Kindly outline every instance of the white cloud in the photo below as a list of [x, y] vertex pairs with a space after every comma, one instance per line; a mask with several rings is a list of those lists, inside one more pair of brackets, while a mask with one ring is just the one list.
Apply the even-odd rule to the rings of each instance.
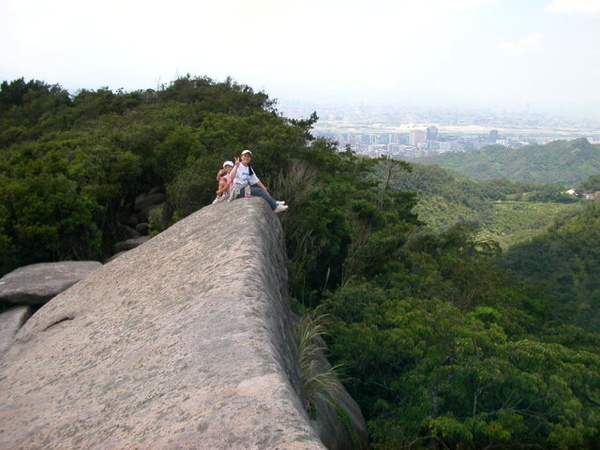
[[518, 55], [531, 52], [538, 50], [543, 39], [541, 33], [533, 33], [515, 42], [502, 43], [498, 45], [498, 49], [506, 53]]
[[547, 10], [560, 13], [575, 13], [596, 14], [600, 13], [600, 0], [553, 0], [546, 8]]

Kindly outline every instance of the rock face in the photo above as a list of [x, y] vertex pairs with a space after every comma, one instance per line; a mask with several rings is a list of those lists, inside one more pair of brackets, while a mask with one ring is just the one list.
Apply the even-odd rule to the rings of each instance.
[[326, 447], [305, 412], [297, 352], [293, 335], [294, 317], [289, 307], [283, 235], [279, 220], [261, 198], [251, 198], [204, 208], [149, 241], [92, 272], [89, 276], [47, 303], [26, 322], [0, 360], [0, 448], [39, 449], [58, 448], [97, 449], [321, 449]]
[[33, 313], [33, 307], [29, 306], [16, 306], [0, 314], [0, 358], [7, 348], [11, 345], [13, 338], [22, 326]]
[[102, 266], [101, 262], [93, 261], [65, 261], [63, 262], [43, 263], [33, 264], [19, 268], [7, 274], [0, 279], [0, 301], [17, 304], [44, 304], [55, 296], [81, 280], [94, 270]]

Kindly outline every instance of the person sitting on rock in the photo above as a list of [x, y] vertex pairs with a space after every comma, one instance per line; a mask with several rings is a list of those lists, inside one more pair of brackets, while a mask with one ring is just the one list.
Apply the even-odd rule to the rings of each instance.
[[240, 157], [235, 159], [236, 162], [234, 166], [235, 174], [233, 177], [233, 185], [229, 201], [239, 198], [253, 196], [261, 197], [267, 202], [274, 212], [279, 213], [285, 211], [288, 207], [284, 201], [277, 201], [269, 194], [267, 189], [257, 176], [250, 164], [253, 156], [251, 150], [243, 150]]
[[235, 175], [234, 170], [234, 163], [228, 160], [223, 163], [223, 167], [218, 172], [216, 178], [218, 182], [218, 188], [216, 192], [216, 197], [212, 204], [214, 204], [227, 199], [230, 195], [230, 190], [233, 183], [233, 178]]

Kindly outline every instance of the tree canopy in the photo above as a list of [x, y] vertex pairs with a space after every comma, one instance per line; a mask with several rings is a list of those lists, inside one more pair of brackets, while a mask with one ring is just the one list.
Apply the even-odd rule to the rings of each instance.
[[486, 179], [505, 178], [515, 181], [556, 184], [571, 187], [591, 176], [597, 175], [600, 171], [600, 144], [592, 144], [585, 138], [568, 141], [556, 141], [543, 145], [536, 144], [513, 149], [498, 145], [487, 146], [479, 150], [464, 152], [449, 152], [434, 156], [419, 159], [428, 164], [437, 164], [457, 174], [481, 181]]

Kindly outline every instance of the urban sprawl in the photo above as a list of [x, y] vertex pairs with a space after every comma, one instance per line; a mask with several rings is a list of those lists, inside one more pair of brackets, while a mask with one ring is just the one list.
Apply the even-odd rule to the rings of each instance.
[[371, 156], [412, 157], [428, 156], [445, 152], [458, 152], [478, 149], [490, 145], [500, 145], [513, 148], [534, 144], [543, 144], [558, 140], [570, 140], [584, 137], [594, 144], [600, 142], [600, 119], [571, 114], [566, 115], [534, 113], [528, 110], [495, 112], [488, 110], [477, 110], [398, 108], [387, 106], [314, 105], [294, 103], [284, 104], [284, 115], [293, 118], [307, 118], [314, 111], [320, 117], [313, 130], [315, 136], [330, 138], [338, 142], [341, 150], [349, 146], [357, 153]]

